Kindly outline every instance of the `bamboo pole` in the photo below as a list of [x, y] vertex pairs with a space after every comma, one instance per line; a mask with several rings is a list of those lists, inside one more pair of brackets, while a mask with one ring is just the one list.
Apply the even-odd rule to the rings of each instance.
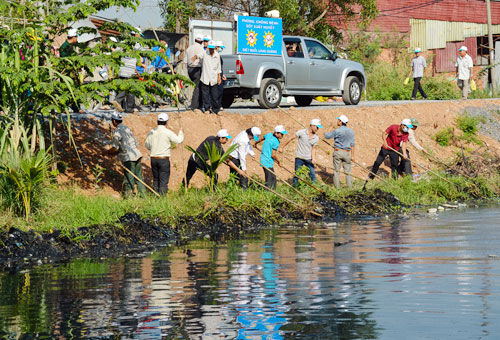
[[[380, 176], [374, 173], [370, 170], [360, 164], [356, 162], [351, 160], [352, 163], [355, 164], [364, 170], [376, 177], [382, 180], [383, 180]], [[305, 125], [304, 125], [297, 120], [289, 113], [284, 110], [280, 107], [278, 105], [278, 109], [290, 116], [295, 122], [304, 128], [306, 128]], [[331, 147], [334, 148], [334, 146], [323, 138], [318, 135], [319, 139]]]
[[[303, 208], [302, 206], [295, 202], [281, 195], [272, 189], [268, 187], [256, 180], [250, 177], [248, 177], [249, 180], [254, 183], [258, 185], [268, 191], [269, 191], [282, 199], [287, 202], [297, 207], [302, 210]], [[323, 217], [323, 215], [319, 213], [312, 211], [305, 211], [308, 212], [319, 217]]]
[[137, 180], [153, 193], [158, 197], [160, 197], [162, 196], [158, 193], [137, 176], [130, 170], [123, 165], [122, 163], [117, 163], [130, 174]]
[[[423, 169], [430, 172], [438, 177], [451, 184], [457, 185], [456, 184], [448, 180], [434, 171], [421, 165], [422, 164], [414, 163], [416, 164]], [[393, 148], [389, 146], [388, 145], [388, 149], [391, 150], [395, 152], [404, 159], [411, 162], [411, 160], [406, 157], [401, 153]]]
[[280, 181], [289, 187], [295, 192], [305, 199], [311, 200], [310, 199], [310, 198], [306, 196], [295, 188], [290, 184], [284, 180], [279, 177], [278, 176], [274, 171], [269, 168], [265, 166], [260, 162], [256, 160], [252, 157], [252, 161], [253, 160], [260, 165], [265, 169], [275, 175], [278, 179]]

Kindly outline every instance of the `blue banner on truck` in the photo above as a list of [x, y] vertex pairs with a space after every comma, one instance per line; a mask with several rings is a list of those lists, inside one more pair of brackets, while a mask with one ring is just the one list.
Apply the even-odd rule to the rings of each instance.
[[282, 19], [278, 18], [252, 17], [248, 16], [238, 16], [237, 27], [237, 53], [246, 54], [275, 55], [282, 55]]

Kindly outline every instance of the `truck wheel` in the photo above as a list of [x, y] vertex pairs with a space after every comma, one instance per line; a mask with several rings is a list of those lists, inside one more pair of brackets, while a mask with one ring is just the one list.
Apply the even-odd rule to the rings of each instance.
[[224, 108], [228, 108], [233, 104], [235, 97], [233, 94], [223, 94], [222, 101], [222, 107]]
[[309, 106], [311, 103], [313, 99], [313, 97], [311, 96], [294, 96], [296, 102], [298, 106]]
[[273, 78], [266, 78], [262, 80], [261, 88], [260, 88], [258, 101], [261, 108], [274, 108], [278, 107], [281, 102], [282, 96], [282, 90], [280, 82]]
[[362, 87], [360, 82], [358, 78], [354, 76], [350, 76], [346, 78], [344, 86], [343, 96], [343, 100], [346, 105], [356, 105], [360, 102], [361, 98]]

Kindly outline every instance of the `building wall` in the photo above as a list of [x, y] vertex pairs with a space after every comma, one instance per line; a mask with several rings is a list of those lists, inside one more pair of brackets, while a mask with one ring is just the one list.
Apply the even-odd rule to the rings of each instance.
[[[373, 22], [372, 27], [377, 27], [384, 32], [398, 31], [399, 32], [410, 32], [410, 18], [460, 22], [487, 23], [486, 10], [486, 4], [484, 0], [378, 0], [379, 15]], [[491, 3], [493, 24], [500, 24], [500, 1], [491, 0]]]

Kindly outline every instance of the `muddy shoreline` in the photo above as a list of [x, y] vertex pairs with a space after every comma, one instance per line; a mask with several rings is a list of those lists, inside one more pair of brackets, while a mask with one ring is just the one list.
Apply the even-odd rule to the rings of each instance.
[[317, 223], [339, 221], [349, 218], [368, 216], [396, 215], [411, 210], [391, 194], [377, 189], [370, 192], [353, 194], [337, 201], [332, 200], [323, 195], [316, 197], [317, 207], [315, 211], [323, 215], [322, 219], [306, 212], [292, 211], [283, 204], [275, 207], [282, 220], [268, 220], [262, 217], [258, 210], [245, 211], [226, 206], [220, 206], [197, 216], [180, 216], [174, 225], [162, 223], [160, 218], [144, 219], [137, 213], [124, 214], [115, 225], [97, 225], [79, 228], [70, 235], [62, 234], [60, 230], [55, 229], [50, 232], [39, 233], [32, 230], [24, 231], [13, 227], [6, 231], [0, 233], [0, 267], [5, 271], [15, 272], [38, 264], [64, 262], [78, 257], [99, 258], [138, 254], [152, 251], [167, 246], [179, 246], [196, 239], [209, 239], [217, 242], [244, 237], [283, 223], [300, 223], [305, 221]]

